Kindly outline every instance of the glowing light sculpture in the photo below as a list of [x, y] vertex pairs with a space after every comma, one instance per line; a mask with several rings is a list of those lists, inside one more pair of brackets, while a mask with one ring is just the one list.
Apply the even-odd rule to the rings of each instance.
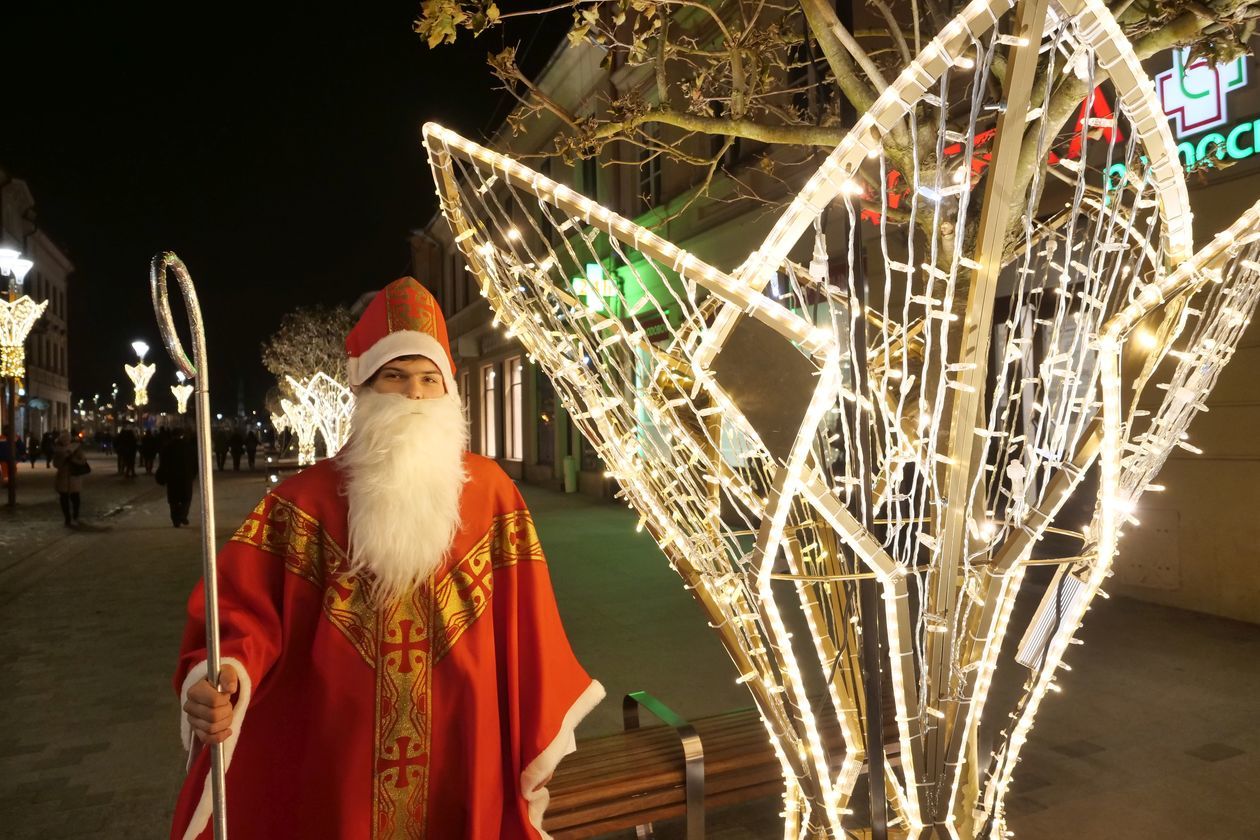
[[[999, 838], [1007, 831], [1002, 805], [1019, 751], [1089, 603], [1108, 574], [1122, 526], [1171, 449], [1180, 445], [1260, 299], [1260, 203], [1203, 250], [1193, 252], [1188, 197], [1175, 146], [1150, 84], [1114, 19], [1098, 0], [977, 0], [965, 7], [882, 94], [790, 203], [765, 241], [733, 271], [722, 270], [539, 173], [431, 123], [424, 132], [441, 204], [458, 246], [500, 322], [529, 352], [707, 615], [757, 704], [784, 774], [785, 837], [845, 837], [852, 793], [868, 757], [881, 768], [895, 832], [902, 837]], [[1043, 125], [1053, 85], [1030, 102], [1039, 55], [1046, 78], [1072, 72], [1091, 90], [1108, 78], [1119, 96], [1114, 119], [1089, 118], [1078, 153], [1020, 178], [1020, 159], [1048, 160], [1058, 127]], [[829, 252], [813, 228], [826, 210], [845, 220], [839, 281], [799, 263]], [[869, 745], [862, 710], [885, 686], [896, 731]], [[998, 667], [1017, 602], [1042, 607], [1009, 661]], [[939, 164], [899, 157], [897, 135], [936, 135]], [[573, 284], [591, 264], [614, 268], [620, 281], [600, 289], [598, 301]], [[868, 264], [857, 255], [860, 214], [880, 219]], [[1024, 693], [1013, 708], [988, 704], [991, 685], [1000, 679]], [[1051, 530], [1075, 543], [1067, 556], [1046, 556], [1038, 544]], [[998, 57], [1008, 73], [1004, 100], [986, 83]], [[1094, 467], [1101, 477], [1098, 493], [1067, 504]], [[1027, 584], [1039, 565], [1052, 569], [1050, 586]], [[873, 661], [861, 649], [873, 637], [881, 643]], [[863, 596], [872, 579], [880, 597]]]
[[135, 390], [134, 405], [138, 407], [148, 404], [147, 386], [155, 372], [156, 368], [154, 363], [146, 364], [141, 361], [134, 365], [125, 364], [124, 369]]
[[193, 393], [193, 386], [185, 382], [185, 375], [181, 372], [177, 372], [178, 384], [171, 386], [171, 391], [177, 402], [177, 413], [182, 414], [186, 414], [189, 399]]
[[298, 466], [305, 466], [315, 463], [315, 441], [319, 426], [318, 419], [313, 410], [303, 402], [295, 402], [281, 398], [280, 403], [287, 427], [292, 429], [298, 444]]
[[46, 308], [47, 301], [37, 303], [27, 295], [23, 295], [11, 301], [0, 295], [0, 378], [21, 378], [25, 376], [24, 358], [24, 342], [32, 327]]
[[349, 435], [354, 402], [353, 392], [321, 370], [301, 383], [292, 376], [285, 377], [302, 404], [308, 408], [315, 418], [325, 443], [327, 455], [331, 457], [343, 446]]

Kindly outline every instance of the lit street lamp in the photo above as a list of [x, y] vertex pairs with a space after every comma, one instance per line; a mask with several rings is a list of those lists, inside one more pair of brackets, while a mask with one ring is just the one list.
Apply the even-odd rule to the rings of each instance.
[[188, 401], [193, 392], [193, 386], [185, 382], [186, 378], [182, 371], [177, 371], [176, 374], [179, 384], [171, 386], [171, 391], [177, 401], [177, 409], [179, 414], [185, 414], [187, 410]]
[[24, 259], [17, 250], [0, 248], [0, 277], [7, 278], [7, 296], [0, 298], [0, 376], [8, 380], [7, 397], [8, 459], [8, 506], [16, 506], [16, 455], [18, 435], [16, 427], [17, 397], [21, 379], [24, 375], [24, 342], [32, 326], [46, 308], [47, 302], [37, 303], [28, 296], [21, 294], [21, 285], [33, 264], [31, 260]]
[[137, 365], [124, 365], [125, 372], [131, 381], [135, 389], [135, 396], [134, 405], [138, 408], [148, 403], [147, 386], [154, 373], [156, 368], [155, 364], [144, 364], [144, 357], [150, 349], [145, 342], [137, 340], [131, 344], [139, 359]]

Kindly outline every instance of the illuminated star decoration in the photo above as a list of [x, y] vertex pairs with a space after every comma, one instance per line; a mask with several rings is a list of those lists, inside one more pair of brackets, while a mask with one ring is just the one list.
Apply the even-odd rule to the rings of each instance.
[[[1068, 0], [1054, 6], [978, 0], [965, 7], [884, 92], [796, 195], [757, 250], [727, 272], [519, 163], [430, 123], [425, 138], [444, 215], [497, 320], [554, 382], [558, 397], [707, 615], [759, 707], [785, 779], [785, 837], [839, 837], [865, 757], [863, 633], [878, 633], [895, 726], [884, 762], [892, 824], [907, 836], [1001, 837], [1004, 796], [1042, 698], [1056, 689], [1066, 650], [1111, 567], [1120, 532], [1172, 448], [1192, 448], [1186, 431], [1234, 350], [1260, 296], [1260, 203], [1197, 254], [1192, 246], [1188, 197], [1174, 142], [1138, 60], [1109, 12], [1098, 0]], [[987, 80], [997, 56], [1013, 75], [1035, 71], [1040, 54], [1051, 79], [1066, 67], [1095, 88], [1107, 75], [1119, 96], [1105, 141], [1083, 131], [1077, 158], [1062, 157], [1021, 184], [1015, 176], [1024, 137], [1046, 161], [1057, 138], [1038, 126], [1050, 99], [1028, 101], [1029, 83], [1000, 104]], [[888, 134], [934, 132], [942, 163], [903, 169]], [[879, 221], [879, 240], [861, 264], [853, 236], [861, 215]], [[1014, 706], [988, 704], [991, 683], [1002, 677], [1025, 691]], [[825, 247], [823, 210], [844, 221], [839, 248]], [[862, 610], [858, 582], [874, 579], [881, 595], [873, 610]], [[1055, 557], [1037, 545], [1052, 527], [1071, 549]], [[1017, 602], [1035, 608], [1031, 627], [1010, 627]], [[1094, 467], [1101, 479], [1095, 496], [1072, 499]], [[1049, 587], [1022, 585], [1036, 565], [1051, 572]], [[826, 720], [836, 720], [844, 745], [823, 739]], [[1063, 510], [1070, 498], [1091, 522], [1083, 525]]]

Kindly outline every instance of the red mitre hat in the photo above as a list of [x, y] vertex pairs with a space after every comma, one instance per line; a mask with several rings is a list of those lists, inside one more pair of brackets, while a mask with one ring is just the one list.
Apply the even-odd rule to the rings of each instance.
[[361, 386], [386, 363], [401, 356], [418, 355], [433, 361], [441, 371], [449, 394], [457, 393], [453, 375], [454, 363], [450, 352], [445, 321], [438, 303], [431, 293], [412, 277], [404, 277], [392, 282], [376, 295], [346, 338], [349, 382], [353, 386]]

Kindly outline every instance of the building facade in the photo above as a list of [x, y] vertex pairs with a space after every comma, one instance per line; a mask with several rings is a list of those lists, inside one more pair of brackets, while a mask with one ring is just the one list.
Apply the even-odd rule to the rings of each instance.
[[17, 249], [35, 264], [24, 281], [23, 292], [37, 301], [47, 301], [47, 307], [28, 335], [25, 346], [26, 377], [19, 385], [18, 396], [17, 429], [20, 434], [42, 436], [45, 432], [71, 429], [71, 397], [68, 372], [69, 348], [68, 309], [69, 279], [75, 268], [70, 260], [37, 222], [35, 199], [26, 183], [0, 170], [0, 242], [6, 247]]

